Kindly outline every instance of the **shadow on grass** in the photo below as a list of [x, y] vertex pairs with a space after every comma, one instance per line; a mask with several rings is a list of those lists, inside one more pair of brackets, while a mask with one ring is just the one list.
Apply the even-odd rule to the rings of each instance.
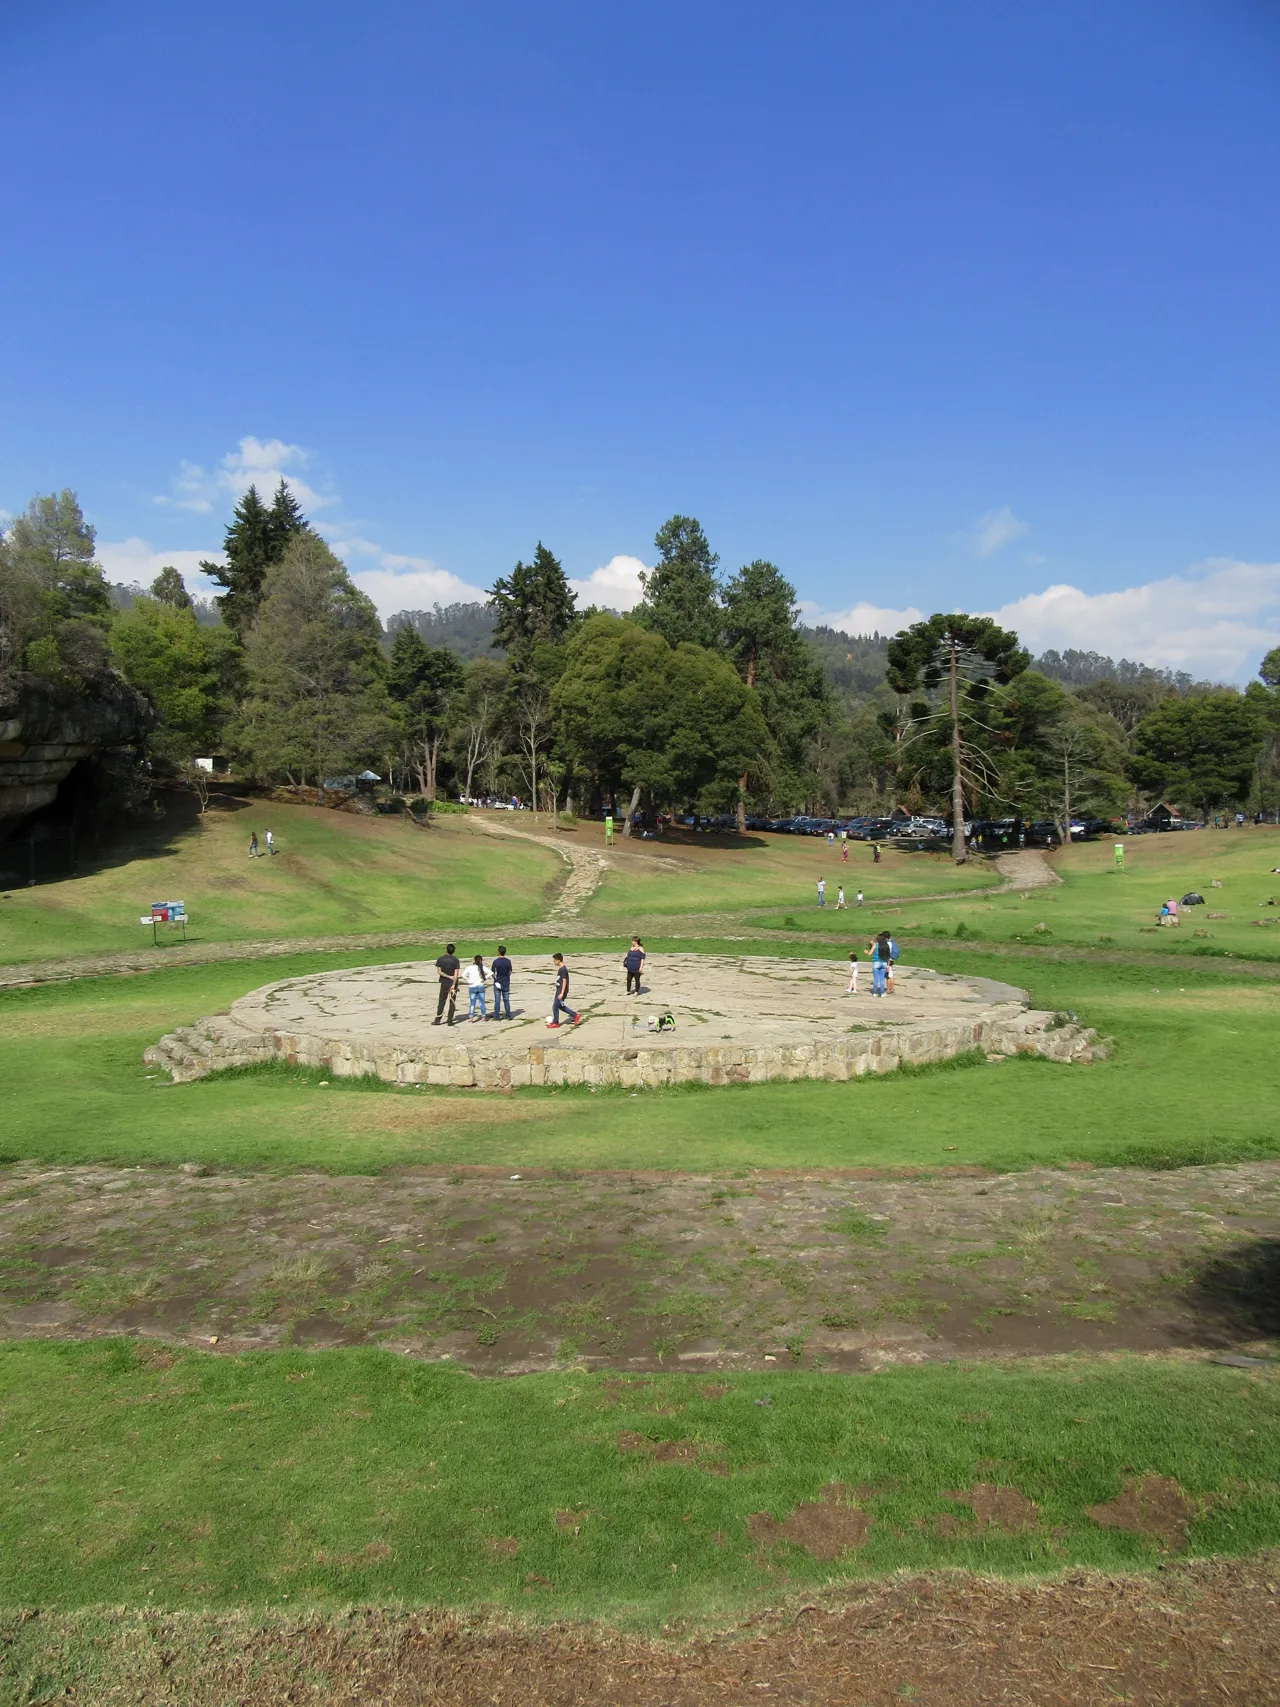
[[1243, 1341], [1280, 1336], [1280, 1239], [1247, 1240], [1209, 1258], [1197, 1272], [1186, 1297], [1209, 1326]]

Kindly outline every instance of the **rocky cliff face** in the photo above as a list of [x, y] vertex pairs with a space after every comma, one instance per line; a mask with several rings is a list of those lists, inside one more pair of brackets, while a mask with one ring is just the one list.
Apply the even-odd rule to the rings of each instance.
[[14, 828], [16, 822], [54, 801], [59, 787], [79, 760], [99, 758], [117, 750], [133, 746], [154, 726], [155, 715], [149, 701], [114, 673], [99, 678], [85, 695], [67, 701], [39, 681], [26, 680], [14, 695], [0, 703], [0, 839]]

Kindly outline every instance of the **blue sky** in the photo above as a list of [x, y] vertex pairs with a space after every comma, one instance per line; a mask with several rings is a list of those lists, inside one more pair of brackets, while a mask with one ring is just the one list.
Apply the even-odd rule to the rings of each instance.
[[1269, 0], [838, 4], [414, 4], [260, 0], [202, 8], [129, 0], [11, 0], [0, 14], [1, 252], [0, 505], [15, 511], [37, 489], [77, 488], [113, 577], [135, 579], [215, 550], [238, 489], [285, 474], [384, 612], [482, 589], [542, 538], [593, 596], [625, 604], [659, 523], [675, 510], [700, 516], [727, 569], [764, 555], [786, 570], [809, 609], [863, 629], [954, 605], [1003, 612], [1034, 645], [1085, 645], [1242, 680], [1280, 634], [1280, 8]]

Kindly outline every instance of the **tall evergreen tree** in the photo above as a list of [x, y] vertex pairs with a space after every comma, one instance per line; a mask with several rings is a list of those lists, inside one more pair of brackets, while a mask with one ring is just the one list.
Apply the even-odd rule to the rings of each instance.
[[396, 632], [386, 673], [387, 691], [398, 712], [412, 767], [417, 774], [420, 792], [427, 800], [435, 800], [439, 751], [450, 728], [453, 703], [464, 678], [460, 661], [449, 649], [428, 647], [413, 626], [403, 625]]
[[906, 694], [923, 689], [941, 695], [941, 703], [912, 706], [913, 735], [928, 735], [941, 725], [950, 737], [953, 859], [960, 865], [968, 858], [964, 830], [965, 782], [975, 791], [981, 779], [974, 772], [982, 757], [979, 744], [966, 739], [966, 732], [991, 686], [1010, 682], [1028, 668], [1029, 654], [1019, 646], [1017, 634], [1000, 629], [991, 619], [956, 613], [939, 613], [894, 635], [887, 649], [888, 681], [897, 693]]
[[632, 613], [633, 620], [662, 635], [672, 647], [684, 641], [711, 648], [718, 643], [721, 621], [717, 575], [718, 555], [713, 552], [697, 519], [675, 514], [654, 535], [660, 559], [654, 569], [640, 576], [645, 596]]
[[[821, 670], [801, 632], [794, 588], [773, 564], [757, 559], [734, 575], [724, 587], [722, 630], [726, 652], [746, 685], [755, 690], [771, 739], [776, 763], [790, 777], [797, 778], [804, 764], [805, 745], [821, 724], [828, 697]], [[739, 829], [745, 829], [745, 803], [738, 800]], [[751, 780], [750, 770], [741, 777], [741, 793], [745, 797]]]
[[234, 731], [235, 742], [260, 776], [280, 775], [323, 785], [324, 779], [383, 754], [392, 725], [384, 682], [380, 623], [371, 601], [353, 585], [345, 569], [316, 534], [307, 529], [293, 537], [280, 561], [266, 571], [259, 612], [244, 641], [248, 691]]
[[281, 560], [291, 539], [308, 530], [306, 520], [282, 478], [270, 506], [265, 504], [252, 484], [237, 505], [224, 537], [225, 567], [202, 561], [200, 569], [228, 591], [216, 601], [228, 626], [243, 639], [252, 623], [263, 595], [263, 584], [267, 569]]
[[495, 615], [493, 641], [504, 649], [517, 672], [527, 669], [538, 646], [557, 645], [565, 639], [576, 618], [576, 599], [558, 559], [539, 541], [530, 564], [517, 561], [510, 575], [497, 578], [488, 596]]

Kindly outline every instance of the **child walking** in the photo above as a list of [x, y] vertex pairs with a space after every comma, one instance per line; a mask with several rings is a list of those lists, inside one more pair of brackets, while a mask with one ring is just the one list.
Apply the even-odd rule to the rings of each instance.
[[859, 965], [858, 953], [855, 949], [849, 953], [850, 973], [849, 981], [845, 994], [857, 994], [857, 988]]
[[558, 952], [552, 956], [556, 971], [556, 982], [553, 1003], [552, 1017], [548, 1023], [549, 1029], [558, 1029], [561, 1023], [560, 1017], [563, 1012], [574, 1027], [580, 1022], [580, 1015], [569, 1007], [567, 1000], [570, 982], [569, 970], [564, 963], [563, 955]]

